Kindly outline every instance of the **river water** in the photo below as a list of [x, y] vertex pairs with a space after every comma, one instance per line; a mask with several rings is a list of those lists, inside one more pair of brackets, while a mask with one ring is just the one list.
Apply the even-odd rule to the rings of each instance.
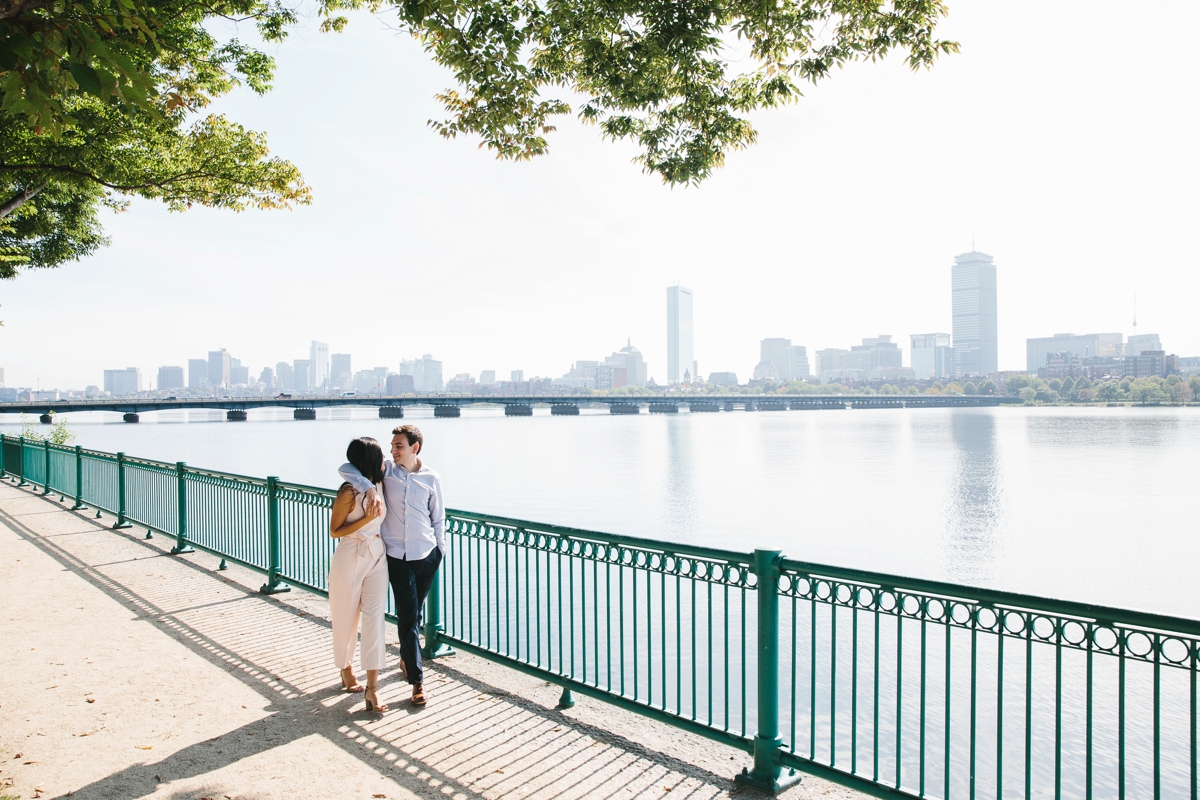
[[[411, 409], [405, 421], [418, 424], [426, 435], [425, 461], [443, 475], [449, 507], [596, 530], [741, 550], [768, 547], [811, 561], [1188, 616], [1200, 616], [1194, 574], [1200, 555], [1194, 496], [1200, 441], [1200, 412], [1186, 408], [1007, 408], [901, 409], [619, 416], [585, 411], [578, 417], [553, 417], [540, 408], [532, 418], [505, 418], [499, 409], [467, 409], [459, 419], [434, 419], [430, 409]], [[316, 421], [292, 421], [289, 411], [258, 409], [247, 422], [228, 423], [219, 411], [148, 412], [136, 426], [111, 413], [71, 414], [69, 420], [82, 446], [246, 474], [334, 488], [348, 439], [367, 434], [386, 442], [396, 421], [378, 419], [374, 409], [322, 409]], [[8, 416], [0, 430], [16, 434], [15, 418]]]

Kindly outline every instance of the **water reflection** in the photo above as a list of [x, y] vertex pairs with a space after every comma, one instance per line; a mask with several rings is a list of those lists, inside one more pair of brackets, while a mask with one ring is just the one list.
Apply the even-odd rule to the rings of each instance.
[[951, 480], [946, 515], [945, 545], [942, 551], [945, 562], [945, 571], [951, 580], [977, 584], [989, 583], [993, 578], [999, 545], [998, 529], [1003, 516], [1005, 503], [996, 437], [996, 421], [994, 415], [967, 410], [956, 411], [951, 415], [951, 432], [955, 450], [954, 468]]
[[684, 542], [694, 542], [699, 525], [698, 499], [693, 471], [695, 458], [692, 439], [693, 427], [686, 418], [673, 417], [664, 420], [667, 445], [666, 478], [661, 506], [660, 534], [671, 541]]

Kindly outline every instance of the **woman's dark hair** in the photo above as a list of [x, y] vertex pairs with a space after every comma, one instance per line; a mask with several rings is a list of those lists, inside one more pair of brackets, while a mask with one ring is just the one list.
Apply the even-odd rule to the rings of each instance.
[[378, 484], [384, 480], [384, 456], [379, 442], [371, 437], [361, 437], [351, 441], [348, 447], [346, 455], [348, 461], [366, 478], [373, 484]]

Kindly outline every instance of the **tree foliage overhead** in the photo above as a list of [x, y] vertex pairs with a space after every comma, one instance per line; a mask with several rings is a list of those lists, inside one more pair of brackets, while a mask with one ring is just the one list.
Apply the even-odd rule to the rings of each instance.
[[265, 41], [279, 41], [295, 18], [291, 11], [273, 0], [79, 0], [0, 0], [0, 277], [13, 277], [21, 266], [48, 267], [85, 255], [106, 243], [97, 217], [100, 207], [122, 208], [131, 196], [160, 200], [176, 211], [198, 204], [232, 209], [285, 207], [309, 201], [310, 195], [295, 165], [269, 155], [264, 137], [204, 108], [240, 83], [259, 93], [269, 90], [274, 64], [268, 56], [238, 40], [219, 42], [204, 25], [219, 17], [254, 22]]
[[[312, 0], [326, 30], [341, 30], [353, 9], [396, 15], [400, 26], [419, 39], [435, 61], [452, 69], [458, 84], [439, 95], [447, 118], [430, 123], [443, 137], [476, 136], [500, 158], [523, 160], [544, 153], [557, 117], [574, 111], [558, 94], [583, 98], [575, 113], [608, 137], [636, 142], [642, 167], [671, 184], [697, 184], [724, 163], [726, 153], [755, 142], [749, 112], [796, 100], [805, 83], [815, 83], [849, 61], [878, 59], [895, 50], [915, 70], [958, 47], [936, 36], [936, 25], [947, 11], [941, 0], [508, 0]], [[106, 242], [97, 215], [102, 207], [122, 208], [131, 196], [160, 200], [176, 211], [199, 204], [232, 209], [286, 207], [311, 200], [297, 167], [269, 154], [264, 136], [204, 109], [239, 84], [261, 94], [269, 89], [275, 64], [267, 54], [237, 39], [219, 40], [209, 29], [215, 20], [245, 21], [268, 43], [280, 43], [298, 18], [286, 0], [0, 0], [0, 277], [13, 277], [22, 266], [51, 267], [92, 252]]]
[[[958, 51], [956, 43], [936, 38], [936, 25], [947, 12], [942, 0], [526, 0], [322, 0], [326, 29], [339, 29], [347, 22], [339, 13], [350, 9], [394, 10], [402, 26], [418, 38], [437, 62], [453, 70], [460, 86], [439, 95], [449, 118], [431, 123], [443, 136], [476, 135], [501, 158], [526, 159], [545, 152], [553, 118], [572, 111], [567, 102], [548, 96], [564, 88], [585, 98], [577, 113], [583, 120], [597, 124], [607, 138], [633, 140], [641, 149], [638, 158], [645, 170], [672, 184], [698, 183], [723, 164], [726, 152], [753, 144], [757, 135], [746, 116], [755, 109], [780, 105], [800, 97], [802, 84], [815, 83], [849, 61], [876, 60], [894, 50], [903, 51], [911, 69], [928, 68], [940, 54]], [[730, 46], [748, 52], [748, 68], [736, 69]]]

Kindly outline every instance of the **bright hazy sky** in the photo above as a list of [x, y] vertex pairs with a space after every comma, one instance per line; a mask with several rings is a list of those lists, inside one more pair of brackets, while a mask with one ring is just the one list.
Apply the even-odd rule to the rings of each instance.
[[1159, 332], [1167, 351], [1200, 356], [1197, 308], [1200, 62], [1194, 56], [1200, 3], [1035, 2], [952, 0], [941, 35], [961, 41], [963, 53], [942, 58], [932, 71], [912, 74], [898, 58], [841, 70], [793, 106], [754, 115], [760, 138], [699, 188], [668, 188], [630, 163], [634, 148], [601, 140], [596, 130], [563, 117], [548, 155], [530, 163], [500, 163], [471, 140], [443, 141], [425, 123], [441, 113], [432, 96], [451, 82], [412, 42], [369, 16], [357, 16], [343, 35], [319, 35], [313, 21], [279, 48], [276, 90], [262, 98], [241, 90], [220, 105], [238, 121], [269, 133], [273, 152], [299, 164], [315, 193], [314, 205], [289, 212], [167, 211], [146, 201], [106, 220], [113, 246], [79, 264], [24, 275], [0, 286], [0, 359], [9, 386], [75, 388], [101, 383], [103, 368], [139, 366], [147, 376], [223, 346], [253, 369], [306, 357], [312, 338], [352, 355], [355, 370], [431, 353], [444, 362], [444, 373], [524, 370], [526, 375], [561, 376], [576, 359], [600, 359], [632, 339], [661, 383], [666, 368], [665, 287], [677, 281], [695, 290], [695, 351], [702, 373], [732, 369], [744, 382], [757, 361], [759, 339], [783, 335], [813, 351], [888, 333], [908, 349], [908, 334], [950, 330], [950, 264], [974, 242], [998, 264], [1001, 369], [1024, 368], [1025, 338], [1061, 332], [1130, 332], [1136, 291], [1139, 332]]

